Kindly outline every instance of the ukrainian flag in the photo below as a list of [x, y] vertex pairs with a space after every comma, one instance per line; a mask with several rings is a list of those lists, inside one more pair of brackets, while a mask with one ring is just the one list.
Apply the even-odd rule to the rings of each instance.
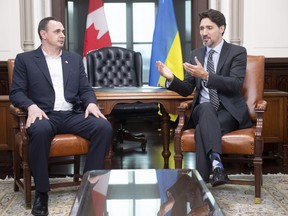
[[184, 79], [184, 74], [182, 54], [181, 47], [180, 38], [177, 26], [173, 5], [173, 0], [159, 0], [158, 10], [157, 14], [156, 21], [153, 38], [151, 59], [150, 66], [149, 82], [149, 86], [165, 86], [165, 78], [161, 77], [156, 67], [156, 61], [159, 60], [163, 62], [173, 72], [175, 76], [182, 80]]

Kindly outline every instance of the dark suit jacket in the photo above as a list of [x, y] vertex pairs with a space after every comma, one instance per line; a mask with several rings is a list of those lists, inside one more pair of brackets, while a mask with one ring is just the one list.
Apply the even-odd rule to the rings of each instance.
[[[241, 94], [242, 86], [246, 71], [247, 57], [246, 49], [243, 47], [231, 44], [224, 41], [219, 60], [217, 68], [216, 74], [209, 74], [209, 78], [206, 87], [211, 88], [217, 89], [219, 97], [223, 105], [239, 123], [239, 128], [246, 128], [252, 126], [249, 116], [248, 109], [245, 101]], [[185, 77], [183, 81], [175, 77], [171, 84], [170, 83], [169, 89], [175, 91], [183, 96], [188, 96], [192, 94], [195, 87], [196, 89], [195, 95], [193, 100], [192, 111], [199, 102], [199, 94], [201, 87], [201, 79], [194, 77], [187, 73], [185, 73]], [[193, 64], [196, 64], [194, 58], [196, 56], [203, 66], [204, 62], [206, 50], [204, 46], [193, 51], [192, 50], [190, 62]], [[196, 127], [192, 121], [191, 117], [189, 122], [187, 127]]]
[[[54, 107], [55, 94], [47, 64], [43, 53], [40, 46], [39, 48], [33, 51], [21, 53], [16, 56], [14, 70], [12, 87], [10, 93], [10, 100], [15, 106], [27, 109], [30, 105], [35, 104], [39, 106], [44, 112], [52, 111]], [[84, 67], [82, 57], [77, 54], [63, 51], [61, 55], [63, 72], [64, 94], [66, 101], [72, 103], [74, 111], [79, 112], [83, 111], [80, 105], [82, 103], [84, 110], [89, 103], [96, 103], [96, 96], [88, 80]]]

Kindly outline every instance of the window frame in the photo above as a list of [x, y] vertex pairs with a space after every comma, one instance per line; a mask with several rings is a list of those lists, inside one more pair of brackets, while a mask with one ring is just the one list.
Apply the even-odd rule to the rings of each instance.
[[[179, 1], [174, 0], [174, 7], [177, 24], [180, 35], [182, 50], [183, 61], [188, 61], [187, 56], [189, 55], [191, 49], [194, 49], [200, 46], [202, 46], [202, 42], [199, 33], [199, 25], [198, 12], [208, 9], [208, 0], [191, 0], [191, 39], [187, 41], [185, 31], [185, 23], [184, 26], [184, 31], [182, 26], [183, 22], [183, 17], [180, 8], [180, 13], [177, 14], [178, 5]], [[139, 2], [143, 3], [148, 2], [155, 2], [155, 14], [157, 14], [158, 4], [158, 0], [102, 0], [103, 4], [106, 3], [122, 3], [122, 2], [127, 4], [127, 18], [126, 22], [127, 22], [126, 34], [127, 40], [127, 48], [133, 49], [134, 44], [146, 44], [144, 43], [135, 43], [133, 40], [133, 25], [132, 20], [133, 12], [133, 8], [132, 4]], [[56, 17], [63, 23], [65, 28], [67, 29], [68, 23], [68, 14], [67, 10], [68, 6], [68, 0], [51, 0], [52, 8], [52, 16]], [[68, 49], [69, 35], [67, 40], [64, 48]], [[190, 44], [190, 50], [187, 52], [187, 43]], [[148, 82], [145, 80], [144, 85]], [[150, 42], [145, 43], [150, 45]], [[117, 42], [112, 44], [117, 45]], [[184, 24], [185, 22], [185, 16], [184, 18]]]

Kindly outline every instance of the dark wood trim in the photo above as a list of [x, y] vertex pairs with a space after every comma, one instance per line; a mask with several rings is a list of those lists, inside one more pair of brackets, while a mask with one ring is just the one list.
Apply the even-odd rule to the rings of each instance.
[[9, 94], [8, 88], [9, 90], [8, 81], [8, 75], [7, 70], [8, 72], [7, 65], [7, 61], [0, 61], [0, 95], [5, 95]]
[[288, 58], [265, 58], [265, 68], [288, 68]]
[[7, 72], [7, 61], [0, 61], [0, 73]]
[[0, 145], [0, 151], [7, 150], [12, 150], [14, 145], [14, 139], [12, 125], [12, 119], [10, 115], [9, 108], [10, 106], [9, 95], [0, 95], [0, 126], [1, 124], [0, 133], [0, 138], [1, 136]]
[[[66, 30], [68, 29], [68, 25], [67, 20], [68, 20], [67, 16], [68, 1], [66, 0], [51, 0], [52, 8], [52, 16], [60, 20]], [[68, 45], [67, 46], [68, 40], [66, 40], [65, 43], [65, 49], [67, 49]]]
[[277, 89], [283, 91], [288, 92], [288, 58], [266, 58], [265, 61], [265, 83], [264, 88], [267, 89]]
[[202, 41], [199, 32], [199, 18], [198, 16], [199, 12], [203, 11], [208, 9], [208, 0], [191, 0], [191, 20], [192, 18], [191, 27], [191, 37], [192, 35], [191, 44], [191, 50], [202, 46]]
[[52, 0], [52, 16], [58, 19], [65, 25], [66, 25], [67, 9], [67, 1], [63, 0]]

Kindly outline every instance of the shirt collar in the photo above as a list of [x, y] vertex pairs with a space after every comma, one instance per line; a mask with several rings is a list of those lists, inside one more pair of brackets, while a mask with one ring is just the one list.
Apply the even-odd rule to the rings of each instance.
[[61, 57], [62, 53], [62, 48], [60, 51], [59, 55], [55, 57], [52, 57], [47, 54], [43, 49], [41, 46], [41, 49], [46, 59], [47, 57], [52, 58], [56, 58], [54, 59]]
[[[216, 53], [220, 54], [222, 47], [224, 43], [224, 42], [223, 38], [222, 41], [214, 48], [213, 49]], [[206, 48], [207, 52], [205, 53], [209, 53], [209, 51], [213, 48], [207, 47]]]

